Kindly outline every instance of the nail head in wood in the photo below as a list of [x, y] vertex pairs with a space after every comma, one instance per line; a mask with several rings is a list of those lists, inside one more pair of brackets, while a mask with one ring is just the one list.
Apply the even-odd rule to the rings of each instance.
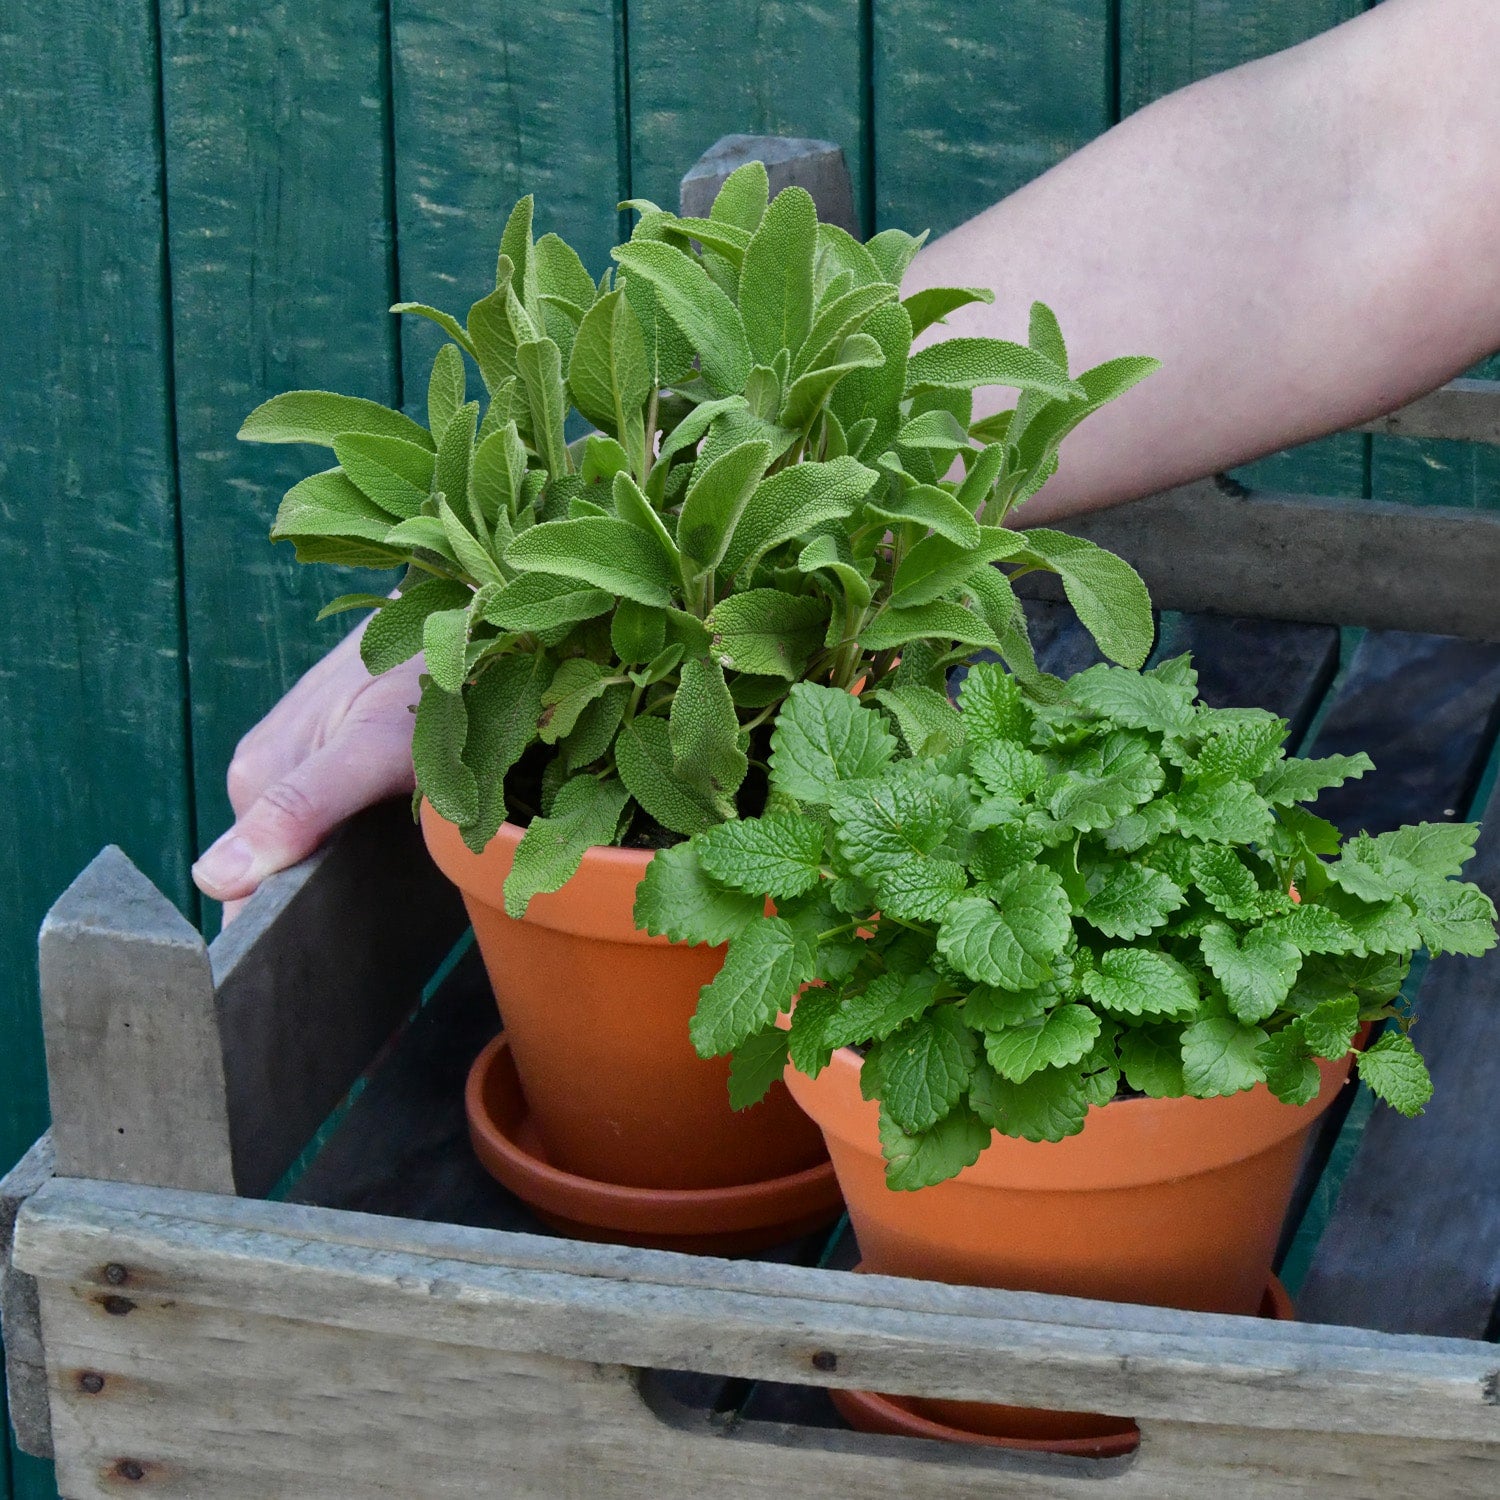
[[837, 1355], [831, 1351], [821, 1350], [812, 1354], [811, 1363], [815, 1369], [825, 1372], [831, 1372], [837, 1369], [838, 1362]]
[[841, 148], [834, 142], [814, 139], [737, 134], [721, 137], [681, 179], [680, 206], [683, 216], [707, 217], [720, 187], [732, 172], [749, 161], [760, 160], [766, 167], [772, 197], [788, 186], [801, 186], [813, 196], [820, 219], [860, 236], [862, 232], [856, 218], [850, 174]]
[[133, 1483], [142, 1482], [146, 1476], [145, 1466], [133, 1459], [121, 1459], [114, 1466], [113, 1473], [118, 1478]]
[[85, 1371], [78, 1376], [78, 1387], [87, 1394], [98, 1394], [103, 1391], [105, 1384], [105, 1378], [97, 1372], [91, 1371]]

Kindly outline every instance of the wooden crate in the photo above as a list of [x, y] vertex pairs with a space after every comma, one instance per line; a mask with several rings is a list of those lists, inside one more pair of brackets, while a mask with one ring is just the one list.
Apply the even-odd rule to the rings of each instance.
[[[847, 1234], [749, 1263], [567, 1241], [547, 1234], [471, 1160], [458, 1091], [465, 1064], [499, 1024], [470, 956], [422, 993], [465, 925], [456, 897], [430, 869], [402, 809], [385, 806], [357, 820], [314, 860], [267, 883], [237, 922], [209, 947], [118, 851], [106, 849], [60, 900], [42, 929], [41, 964], [54, 1129], [0, 1186], [0, 1284], [12, 1417], [25, 1450], [57, 1456], [60, 1490], [73, 1500], [140, 1492], [183, 1497], [616, 1497], [779, 1496], [795, 1487], [881, 1499], [1205, 1496], [1491, 1497], [1500, 1492], [1500, 1349], [1488, 1338], [1500, 1283], [1499, 959], [1435, 961], [1421, 987], [1421, 1035], [1438, 1091], [1421, 1121], [1373, 1114], [1304, 1284], [1296, 1325], [851, 1274]], [[1382, 772], [1319, 803], [1346, 827], [1465, 815], [1484, 791], [1500, 709], [1500, 516], [1245, 494], [1207, 482], [1084, 523], [1143, 567], [1163, 608], [1162, 651], [1194, 650], [1209, 701], [1259, 703], [1287, 716], [1317, 753], [1368, 747]], [[839, 1426], [821, 1391], [839, 1385], [1131, 1414], [1143, 1436], [1134, 1456], [1094, 1462], [858, 1435]], [[1386, 421], [1383, 430], [1500, 441], [1500, 392], [1463, 382]], [[1063, 605], [1032, 602], [1043, 664], [1067, 672], [1093, 661], [1092, 645]], [[1340, 1138], [1331, 1128], [1315, 1148], [1293, 1218], [1330, 1189], [1320, 1170]], [[1500, 804], [1475, 877], [1500, 886]]]

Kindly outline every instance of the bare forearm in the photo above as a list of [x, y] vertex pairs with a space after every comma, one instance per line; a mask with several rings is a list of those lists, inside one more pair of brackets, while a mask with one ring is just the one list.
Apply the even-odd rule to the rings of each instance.
[[1197, 85], [1143, 111], [1026, 188], [930, 246], [913, 265], [905, 289], [944, 284], [989, 285], [997, 300], [955, 313], [945, 331], [1024, 338], [1029, 301], [1038, 297], [1058, 311], [1078, 369], [1122, 353], [1152, 353], [1165, 362], [1160, 374], [1087, 422], [1064, 446], [1060, 474], [1025, 510], [1033, 522], [1139, 495], [1371, 417], [1432, 388], [1500, 345], [1500, 93], [1493, 81], [1500, 54], [1500, 7], [1491, 0], [1389, 0], [1377, 10], [1306, 45]]

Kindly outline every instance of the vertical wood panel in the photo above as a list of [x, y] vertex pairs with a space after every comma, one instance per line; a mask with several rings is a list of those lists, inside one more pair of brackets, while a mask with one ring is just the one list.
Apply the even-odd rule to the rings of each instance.
[[[622, 0], [559, 0], [538, 5], [509, 0], [392, 0], [397, 213], [399, 222], [401, 296], [443, 307], [462, 319], [470, 303], [490, 290], [501, 228], [516, 198], [536, 194], [536, 233], [556, 232], [574, 246], [596, 278], [609, 262], [608, 251], [618, 240], [617, 202], [625, 196]], [[406, 396], [414, 406], [425, 400], [427, 375], [442, 333], [412, 317], [400, 329]]]
[[[1379, 437], [1372, 439], [1372, 490], [1377, 497], [1427, 505], [1467, 506], [1484, 509], [1500, 509], [1500, 448], [1476, 443], [1439, 442]], [[1500, 355], [1470, 372], [1483, 378], [1500, 379]]]
[[[1364, 0], [1120, 0], [1120, 103], [1126, 114], [1197, 80], [1305, 41], [1367, 9]], [[1370, 439], [1346, 434], [1270, 456], [1238, 473], [1247, 484], [1285, 491], [1351, 496], [1368, 495]]]
[[874, 0], [873, 94], [876, 137], [876, 214], [880, 225], [942, 233], [1025, 184], [1109, 127], [1113, 120], [1114, 94], [1111, 53], [1113, 26], [1111, 0], [989, 0], [983, 4], [958, 4], [953, 0]]
[[175, 901], [189, 903], [178, 569], [166, 348], [155, 34], [149, 0], [101, 0], [100, 4], [0, 8], [0, 261], [12, 290], [0, 351], [0, 564], [7, 584], [0, 592], [0, 763], [6, 787], [0, 817], [0, 1167], [8, 1166], [43, 1128], [46, 1110], [35, 980], [37, 927], [51, 901], [107, 838], [125, 845]]
[[857, 215], [868, 224], [863, 17], [865, 0], [723, 0], [710, 7], [693, 0], [631, 0], [628, 6], [632, 193], [676, 209], [680, 177], [715, 140], [728, 133], [800, 136], [833, 140], [844, 150], [854, 184]]
[[319, 387], [391, 402], [397, 394], [393, 321], [385, 310], [394, 298], [386, 161], [387, 65], [384, 0], [163, 0], [163, 58], [179, 454], [199, 837], [207, 843], [230, 819], [223, 772], [237, 739], [348, 625], [347, 619], [312, 625], [318, 603], [350, 588], [389, 586], [388, 575], [357, 576], [297, 567], [287, 546], [272, 550], [266, 536], [283, 490], [309, 471], [332, 461], [322, 450], [242, 445], [234, 437], [244, 415], [262, 399], [288, 388]]

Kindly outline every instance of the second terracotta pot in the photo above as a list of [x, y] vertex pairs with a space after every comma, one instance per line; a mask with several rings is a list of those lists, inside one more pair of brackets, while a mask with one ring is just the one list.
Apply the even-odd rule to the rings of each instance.
[[723, 948], [690, 947], [638, 932], [631, 917], [635, 895], [652, 851], [597, 847], [588, 851], [578, 872], [558, 893], [535, 896], [521, 921], [505, 915], [502, 889], [524, 830], [507, 823], [479, 856], [467, 849], [457, 828], [423, 805], [421, 825], [434, 861], [461, 890], [492, 983], [535, 1132], [553, 1166], [595, 1181], [652, 1189], [705, 1189], [760, 1182], [801, 1172], [825, 1159], [821, 1135], [780, 1085], [750, 1111], [734, 1112], [727, 1101], [727, 1059], [701, 1060], [690, 1045], [688, 1027], [701, 988], [722, 965]]

